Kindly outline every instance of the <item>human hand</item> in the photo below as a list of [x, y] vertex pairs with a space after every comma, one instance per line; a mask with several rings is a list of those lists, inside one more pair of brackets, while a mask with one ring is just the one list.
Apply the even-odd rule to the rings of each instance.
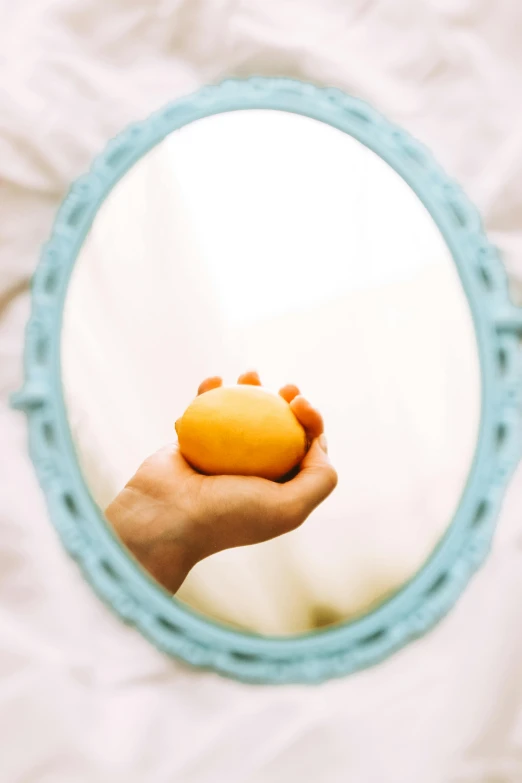
[[[224, 549], [260, 543], [296, 529], [333, 490], [337, 483], [337, 475], [328, 458], [322, 417], [299, 392], [296, 386], [287, 385], [279, 392], [289, 405], [308, 435], [309, 449], [295, 476], [281, 483], [255, 477], [233, 476], [205, 476], [194, 470], [182, 456], [176, 443], [161, 449], [146, 460], [106, 511], [106, 517], [123, 542], [146, 570], [165, 588], [173, 593], [177, 591], [193, 566], [203, 559]], [[221, 378], [209, 378], [200, 385], [198, 395], [223, 385]], [[261, 385], [258, 374], [251, 372], [239, 377], [238, 384]]]

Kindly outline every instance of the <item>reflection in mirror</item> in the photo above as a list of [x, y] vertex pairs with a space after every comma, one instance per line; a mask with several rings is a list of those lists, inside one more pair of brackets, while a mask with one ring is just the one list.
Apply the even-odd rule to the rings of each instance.
[[[259, 634], [288, 635], [316, 630], [365, 614], [400, 588], [425, 563], [452, 521], [472, 465], [480, 415], [479, 363], [470, 311], [450, 254], [434, 222], [412, 191], [387, 164], [352, 138], [324, 124], [282, 111], [241, 111], [203, 119], [172, 134], [123, 177], [102, 206], [79, 255], [67, 295], [62, 334], [62, 371], [65, 400], [74, 444], [87, 486], [102, 511], [108, 508], [147, 457], [175, 440], [174, 424], [194, 398], [202, 379], [219, 375], [230, 385], [246, 370], [255, 368], [268, 390], [293, 382], [324, 417], [330, 458], [339, 476], [338, 486], [300, 527], [263, 543], [227, 549], [185, 566], [189, 571], [175, 598], [211, 619]], [[163, 570], [183, 554], [165, 544]], [[154, 538], [154, 516], [145, 511], [139, 522]], [[183, 487], [178, 487], [177, 502], [183, 506]]]

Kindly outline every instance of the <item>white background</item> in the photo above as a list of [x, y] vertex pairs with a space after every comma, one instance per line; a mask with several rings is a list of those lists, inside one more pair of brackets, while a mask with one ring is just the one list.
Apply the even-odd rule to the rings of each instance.
[[56, 208], [72, 178], [83, 172], [109, 136], [177, 95], [229, 74], [283, 74], [335, 85], [367, 99], [428, 144], [451, 174], [458, 178], [481, 209], [491, 235], [503, 251], [514, 282], [520, 274], [522, 242], [521, 8], [510, 0], [454, 0], [382, 2], [215, 2], [116, 0], [110, 5], [92, 0], [2, 3], [0, 80], [0, 192], [2, 431], [0, 690], [1, 783], [203, 782], [276, 783], [288, 780], [371, 783], [517, 783], [522, 777], [522, 641], [520, 618], [522, 584], [520, 520], [521, 480], [519, 472], [508, 492], [492, 557], [450, 616], [432, 634], [374, 670], [314, 689], [249, 687], [196, 672], [163, 657], [101, 605], [56, 542], [27, 454], [25, 420], [7, 408], [7, 395], [21, 383], [22, 335], [28, 312], [27, 284]]

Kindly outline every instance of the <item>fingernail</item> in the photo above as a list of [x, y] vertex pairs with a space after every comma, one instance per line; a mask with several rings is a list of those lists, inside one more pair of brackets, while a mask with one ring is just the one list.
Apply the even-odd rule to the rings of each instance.
[[327, 454], [328, 452], [328, 444], [327, 439], [324, 433], [319, 436], [318, 441], [319, 445], [323, 451]]

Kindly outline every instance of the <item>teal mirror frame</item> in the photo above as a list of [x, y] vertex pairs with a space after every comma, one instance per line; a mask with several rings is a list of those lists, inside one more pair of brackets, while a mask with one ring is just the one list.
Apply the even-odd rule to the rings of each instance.
[[[421, 144], [360, 100], [337, 90], [286, 79], [253, 78], [246, 80], [229, 80], [178, 100], [120, 133], [94, 162], [88, 174], [79, 178], [72, 186], [59, 211], [49, 241], [44, 247], [32, 283], [32, 309], [26, 332], [24, 386], [12, 399], [13, 406], [28, 413], [29, 450], [54, 524], [67, 551], [76, 559], [96, 592], [123, 620], [136, 626], [156, 647], [194, 666], [211, 669], [246, 682], [269, 683], [315, 683], [375, 664], [431, 628], [452, 606], [487, 554], [506, 484], [521, 455], [521, 368], [519, 340], [522, 329], [522, 312], [510, 303], [506, 277], [497, 252], [485, 237], [477, 211]], [[65, 411], [60, 372], [60, 337], [64, 299], [77, 255], [103, 200], [128, 169], [169, 134], [191, 122], [218, 113], [249, 109], [283, 110], [322, 121], [354, 137], [386, 161], [408, 183], [427, 208], [449, 246], [472, 312], [481, 367], [481, 425], [473, 463], [456, 515], [429, 561], [402, 589], [368, 615], [342, 625], [301, 636], [285, 638], [263, 637], [230, 629], [193, 612], [163, 591], [132, 561], [108, 527], [90, 495], [78, 466]]]

